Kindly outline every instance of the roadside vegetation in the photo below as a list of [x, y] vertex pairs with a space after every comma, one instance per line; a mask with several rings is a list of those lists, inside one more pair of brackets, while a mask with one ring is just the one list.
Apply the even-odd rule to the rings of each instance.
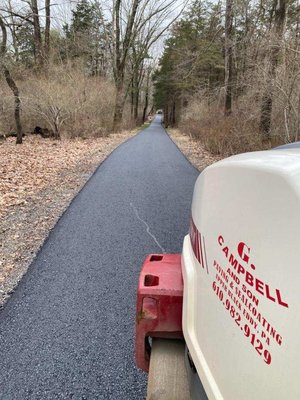
[[300, 140], [300, 14], [299, 3], [294, 0], [270, 0], [259, 2], [244, 0], [230, 0], [214, 2], [194, 0], [179, 21], [174, 24], [165, 45], [164, 52], [160, 60], [160, 66], [154, 76], [155, 91], [154, 100], [156, 108], [163, 108], [165, 127], [175, 126], [192, 138], [201, 142], [205, 149], [214, 154], [225, 156], [241, 152], [264, 149], [283, 143]]
[[176, 128], [169, 128], [168, 133], [170, 137], [180, 150], [186, 157], [200, 172], [210, 165], [222, 159], [224, 157], [221, 155], [214, 154], [206, 149], [203, 143], [196, 139], [184, 133], [180, 130]]
[[179, 16], [183, 6], [176, 0], [170, 0], [158, 3], [153, 0], [120, 0], [104, 2], [97, 0], [60, 1], [46, 0], [2, 0], [0, 8], [0, 111], [0, 136], [3, 140], [11, 135], [17, 136], [17, 143], [21, 145], [24, 134], [36, 133], [46, 137], [60, 138], [89, 137], [101, 137], [117, 131], [143, 124], [152, 108], [151, 89], [151, 77], [155, 64], [155, 59], [151, 55], [151, 49]]
[[[1, 68], [0, 83], [0, 140], [12, 135], [17, 137], [17, 143], [21, 143], [24, 135], [32, 132], [53, 138], [104, 137], [113, 132], [143, 124], [155, 110], [163, 109], [165, 126], [175, 126], [191, 137], [197, 139], [213, 154], [227, 155], [245, 151], [266, 148], [282, 143], [298, 140], [300, 135], [300, 10], [297, 0], [266, 0], [259, 2], [244, 0], [225, 0], [214, 2], [203, 0], [182, 1], [120, 0], [104, 2], [99, 0], [79, 0], [72, 2], [55, 3], [51, 0], [4, 0], [0, 8], [0, 64]], [[158, 62], [159, 49], [164, 39], [164, 50]]]

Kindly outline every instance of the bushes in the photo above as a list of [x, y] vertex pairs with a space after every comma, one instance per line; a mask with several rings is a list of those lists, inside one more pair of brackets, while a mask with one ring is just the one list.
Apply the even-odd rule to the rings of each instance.
[[191, 137], [201, 142], [207, 150], [213, 154], [225, 156], [242, 152], [254, 150], [261, 147], [261, 142], [258, 135], [252, 132], [257, 131], [257, 121], [252, 117], [247, 117], [240, 112], [236, 112], [225, 118], [222, 111], [215, 102], [209, 106], [202, 100], [200, 102], [198, 98], [194, 98], [189, 105], [181, 121], [181, 129], [188, 133]]
[[[76, 137], [105, 136], [110, 132], [112, 125], [114, 98], [114, 86], [108, 81], [98, 77], [88, 77], [78, 70], [65, 65], [50, 67], [46, 74], [36, 75], [26, 70], [21, 73], [14, 71], [18, 81], [22, 103], [22, 119], [24, 132], [32, 132], [35, 126], [47, 127], [57, 136]], [[7, 133], [14, 130], [13, 109], [13, 99], [6, 87], [5, 82], [1, 80], [0, 89], [5, 94], [0, 100], [1, 115], [0, 120], [0, 127], [1, 133]]]
[[[259, 131], [260, 113], [260, 90], [249, 87], [247, 92], [235, 101], [232, 114], [228, 117], [224, 117], [223, 110], [220, 105], [223, 104], [222, 94], [213, 100], [207, 98], [202, 94], [197, 94], [190, 99], [187, 106], [182, 114], [180, 125], [181, 130], [202, 143], [208, 151], [214, 154], [225, 156], [244, 152], [268, 149], [287, 142], [299, 139], [297, 136], [297, 115], [292, 108], [287, 108], [285, 98], [281, 94], [279, 88], [274, 97], [274, 101], [271, 138], [267, 141], [263, 141]], [[288, 122], [286, 117], [288, 114]]]

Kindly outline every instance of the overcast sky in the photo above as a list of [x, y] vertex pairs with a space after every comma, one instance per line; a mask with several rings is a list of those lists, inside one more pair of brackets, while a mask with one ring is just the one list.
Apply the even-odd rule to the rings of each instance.
[[[79, 0], [52, 0], [53, 4], [51, 8], [51, 27], [60, 31], [62, 31], [63, 27], [66, 23], [70, 23], [72, 16], [72, 11], [76, 6]], [[153, 46], [151, 50], [153, 57], [158, 58], [161, 54], [163, 50], [163, 43], [167, 36], [167, 31]], [[26, 1], [18, 0], [10, 0], [13, 7], [17, 12], [22, 13], [26, 10], [28, 10], [28, 4], [26, 4]], [[105, 15], [110, 19], [111, 12], [112, 0], [102, 0], [101, 3]], [[178, 0], [177, 7], [174, 8], [174, 12], [170, 18], [172, 18], [178, 14], [182, 8], [182, 2], [185, 0]], [[39, 0], [39, 4], [41, 20], [42, 25], [44, 23], [43, 19], [44, 13], [44, 0]], [[157, 4], [163, 4], [167, 0], [157, 0]], [[5, 4], [9, 0], [0, 0], [0, 2]], [[165, 20], [165, 22], [167, 25], [170, 21]]]

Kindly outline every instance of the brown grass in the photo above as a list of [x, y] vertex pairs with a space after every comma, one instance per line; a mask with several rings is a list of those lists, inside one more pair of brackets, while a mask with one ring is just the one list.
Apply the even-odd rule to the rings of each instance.
[[266, 142], [262, 140], [259, 130], [260, 111], [257, 104], [245, 97], [240, 99], [238, 104], [236, 104], [231, 115], [226, 117], [224, 116], [223, 111], [216, 102], [208, 106], [206, 102], [196, 97], [192, 99], [180, 123], [180, 129], [194, 139], [200, 141], [206, 150], [215, 155], [227, 156], [244, 152], [254, 151], [268, 149], [287, 142], [287, 138], [282, 123], [282, 119], [274, 112], [273, 126], [277, 127], [272, 130], [270, 141]]
[[[51, 129], [53, 131], [58, 130], [61, 136], [68, 137], [98, 137], [105, 136], [111, 131], [115, 92], [114, 85], [109, 81], [99, 77], [90, 77], [68, 65], [62, 66], [51, 66], [47, 73], [39, 76], [27, 70], [13, 70], [14, 75], [20, 90], [22, 105], [22, 122], [24, 132], [32, 132], [35, 126]], [[0, 81], [0, 90], [3, 94], [0, 99], [0, 108], [1, 112], [0, 123], [0, 134], [14, 131], [15, 127], [13, 114], [14, 110], [13, 96], [4, 81]]]

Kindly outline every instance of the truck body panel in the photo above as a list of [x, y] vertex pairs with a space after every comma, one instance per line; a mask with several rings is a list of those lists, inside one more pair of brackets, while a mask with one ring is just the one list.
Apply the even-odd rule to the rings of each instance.
[[198, 374], [210, 400], [235, 400], [300, 399], [300, 386], [297, 367], [300, 363], [300, 292], [299, 288], [300, 276], [299, 264], [300, 256], [300, 149], [289, 148], [281, 151], [254, 152], [231, 157], [210, 166], [201, 173], [195, 185], [192, 208], [190, 233], [184, 239], [182, 262], [184, 285], [183, 316], [183, 333]]

